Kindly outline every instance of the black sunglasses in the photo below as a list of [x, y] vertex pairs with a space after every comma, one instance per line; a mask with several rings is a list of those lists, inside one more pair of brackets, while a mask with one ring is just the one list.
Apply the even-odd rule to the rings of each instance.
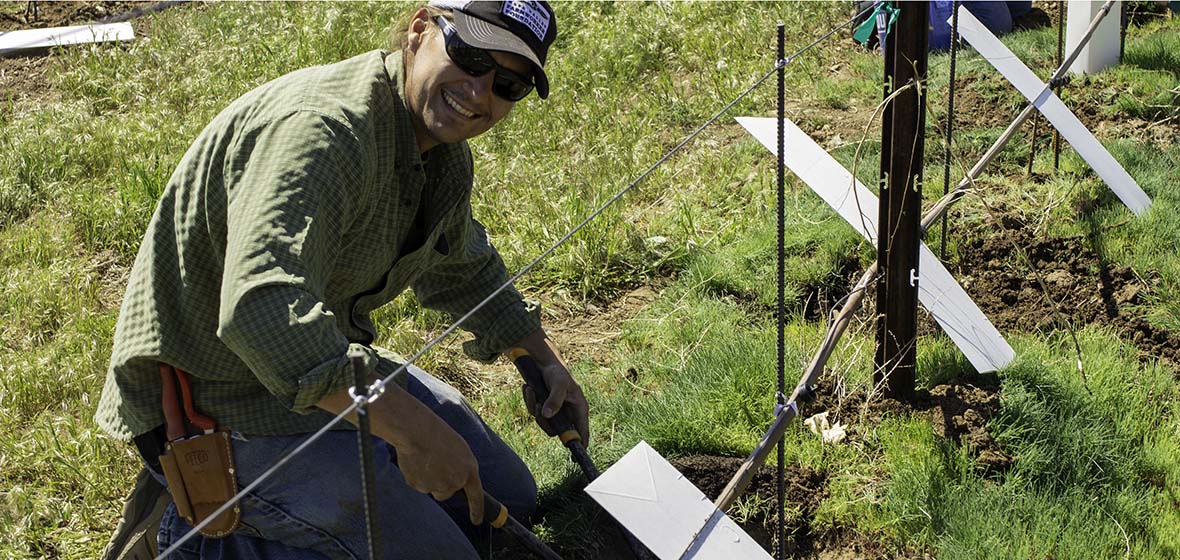
[[532, 80], [504, 67], [498, 63], [488, 51], [469, 45], [460, 38], [456, 29], [445, 17], [439, 16], [435, 18], [444, 36], [446, 52], [457, 67], [472, 76], [479, 77], [495, 70], [492, 89], [493, 93], [502, 98], [515, 102], [524, 98], [535, 88]]

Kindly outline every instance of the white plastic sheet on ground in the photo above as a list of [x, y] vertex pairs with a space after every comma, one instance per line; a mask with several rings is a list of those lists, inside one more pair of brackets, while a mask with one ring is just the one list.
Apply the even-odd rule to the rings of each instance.
[[21, 30], [0, 33], [0, 53], [14, 51], [70, 45], [74, 44], [113, 41], [125, 41], [134, 39], [134, 33], [130, 23], [122, 23]]
[[712, 502], [646, 442], [642, 441], [585, 488], [586, 492], [621, 524], [629, 530], [661, 560], [729, 560], [734, 559], [769, 560], [773, 558], [727, 516], [715, 508]]
[[[991, 372], [1008, 365], [1015, 357], [1014, 351], [924, 242], [920, 247], [918, 293], [920, 301], [971, 363], [979, 372]], [[784, 119], [786, 166], [802, 180], [862, 235], [875, 245], [877, 233], [878, 199], [874, 194], [853, 178], [851, 174], [789, 119]], [[777, 126], [774, 118], [737, 117], [737, 121], [773, 154], [777, 155]]]
[[1150, 207], [1151, 201], [1137, 183], [1053, 92], [1051, 88], [1043, 82], [1009, 49], [965, 8], [961, 7], [959, 11], [959, 32], [972, 46], [1039, 110], [1134, 214], [1140, 215]]

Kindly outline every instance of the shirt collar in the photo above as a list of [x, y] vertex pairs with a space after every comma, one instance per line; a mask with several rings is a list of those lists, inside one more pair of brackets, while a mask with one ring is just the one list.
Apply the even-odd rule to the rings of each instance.
[[[398, 148], [396, 157], [395, 168], [401, 171], [413, 170], [420, 171], [424, 168], [418, 149], [414, 126], [406, 103], [405, 92], [405, 73], [403, 51], [398, 50], [385, 55], [385, 66], [389, 79], [390, 89], [394, 98], [393, 109], [393, 118], [395, 141]], [[401, 149], [402, 146], [410, 146], [411, 150]]]

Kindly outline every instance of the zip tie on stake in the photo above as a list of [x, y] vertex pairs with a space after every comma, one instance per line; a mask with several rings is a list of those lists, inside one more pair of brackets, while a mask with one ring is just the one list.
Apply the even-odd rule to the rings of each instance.
[[788, 408], [789, 405], [785, 402], [786, 396], [781, 390], [776, 393], [776, 403], [773, 414], [775, 417], [779, 416], [784, 408]]

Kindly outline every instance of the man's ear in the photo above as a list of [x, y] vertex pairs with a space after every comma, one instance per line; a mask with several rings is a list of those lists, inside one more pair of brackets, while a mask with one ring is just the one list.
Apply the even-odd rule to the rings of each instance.
[[430, 25], [428, 13], [426, 7], [422, 7], [416, 12], [411, 20], [407, 33], [407, 48], [411, 53], [415, 53], [421, 45], [425, 38], [425, 34]]

